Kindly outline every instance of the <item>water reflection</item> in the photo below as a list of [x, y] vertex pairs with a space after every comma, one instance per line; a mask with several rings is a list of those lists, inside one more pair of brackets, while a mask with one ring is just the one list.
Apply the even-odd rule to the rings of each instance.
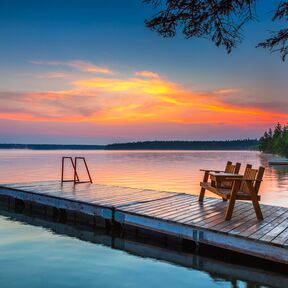
[[[99, 229], [95, 230], [84, 226], [75, 226], [70, 223], [53, 222], [51, 218], [38, 215], [35, 218], [32, 214], [17, 213], [13, 210], [1, 207], [0, 212], [0, 232], [4, 237], [0, 237], [0, 251], [2, 255], [0, 259], [0, 271], [1, 287], [21, 287], [24, 282], [26, 287], [38, 287], [30, 277], [31, 272], [36, 277], [45, 275], [46, 282], [41, 284], [41, 287], [51, 287], [52, 282], [50, 278], [53, 270], [54, 260], [66, 265], [69, 269], [76, 270], [81, 274], [79, 280], [72, 284], [65, 276], [65, 266], [61, 277], [60, 286], [67, 287], [77, 287], [85, 279], [91, 281], [91, 277], [99, 280], [99, 274], [104, 273], [110, 279], [105, 279], [106, 287], [131, 287], [137, 283], [137, 287], [146, 287], [150, 283], [153, 287], [159, 279], [164, 287], [175, 287], [175, 281], [182, 287], [215, 287], [288, 287], [288, 279], [287, 275], [279, 273], [278, 267], [274, 267], [277, 272], [270, 271], [267, 266], [259, 265], [246, 258], [244, 265], [228, 257], [220, 257], [210, 251], [197, 252], [197, 248], [187, 253], [181, 249], [175, 250], [170, 249], [167, 240], [160, 245], [159, 240], [156, 242], [146, 236], [126, 234], [124, 238], [117, 231], [112, 234]], [[13, 285], [6, 285], [7, 275], [19, 275], [22, 268], [13, 264], [15, 260], [25, 264], [30, 268], [30, 260], [35, 258], [34, 252], [41, 253], [41, 261], [47, 264], [43, 265], [46, 270], [37, 269], [37, 273], [28, 270], [21, 278], [14, 277]], [[141, 279], [135, 279], [128, 285], [124, 282], [117, 282], [121, 273], [129, 273], [129, 266], [133, 264], [139, 266], [142, 275], [150, 272], [145, 270], [150, 264], [154, 267], [145, 281], [141, 283]], [[97, 254], [87, 256], [85, 249], [90, 250], [91, 244], [95, 244]], [[81, 263], [85, 260], [85, 254], [87, 262], [91, 265], [90, 269], [81, 271]], [[77, 242], [74, 246], [70, 239], [79, 239], [82, 243]], [[72, 251], [77, 248], [84, 254], [80, 255]], [[109, 260], [102, 263], [105, 253]], [[65, 246], [65, 251], [53, 246]], [[188, 276], [185, 281], [176, 277]], [[6, 256], [12, 254], [12, 259], [8, 260]], [[16, 249], [16, 253], [8, 250], [13, 248]], [[30, 257], [25, 258], [28, 250]], [[73, 259], [80, 256], [84, 259]], [[54, 248], [58, 253], [54, 256]], [[213, 258], [206, 256], [213, 254]], [[114, 252], [120, 250], [121, 254]], [[173, 276], [173, 281], [168, 279]], [[157, 260], [152, 262], [151, 258]], [[97, 268], [102, 271], [93, 270]], [[129, 275], [125, 276], [129, 279]]]
[[205, 168], [223, 169], [227, 160], [242, 162], [242, 172], [247, 162], [256, 167], [260, 165], [265, 166], [266, 170], [263, 183], [260, 190], [262, 197], [262, 203], [284, 206], [288, 206], [288, 166], [269, 166], [268, 162], [272, 157], [272, 155], [264, 154], [254, 151], [42, 151], [20, 150], [0, 150], [0, 182], [4, 183], [15, 182], [40, 181], [60, 179], [60, 164], [62, 155], [71, 156], [86, 156], [92, 176], [95, 182], [101, 184], [125, 186], [130, 187], [182, 192], [198, 194], [199, 190], [199, 182], [202, 178], [202, 174], [198, 169]]

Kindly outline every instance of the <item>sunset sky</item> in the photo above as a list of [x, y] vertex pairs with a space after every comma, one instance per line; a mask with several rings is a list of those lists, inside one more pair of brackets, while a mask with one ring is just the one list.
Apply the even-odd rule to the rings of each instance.
[[165, 39], [144, 27], [144, 20], [157, 12], [139, 0], [112, 1], [82, 0], [54, 0], [46, 1], [0, 0], [0, 143], [53, 143], [98, 144], [139, 140], [201, 140], [247, 138], [257, 138], [268, 128], [277, 122], [288, 123], [288, 71], [287, 60], [283, 63], [278, 54], [270, 55], [268, 51], [254, 48], [256, 44], [267, 37], [269, 31], [280, 27], [271, 22], [276, 1], [259, 1], [258, 20], [246, 26], [244, 42], [228, 56], [224, 49], [215, 47], [213, 43], [202, 39], [186, 39], [180, 34], [175, 38]]

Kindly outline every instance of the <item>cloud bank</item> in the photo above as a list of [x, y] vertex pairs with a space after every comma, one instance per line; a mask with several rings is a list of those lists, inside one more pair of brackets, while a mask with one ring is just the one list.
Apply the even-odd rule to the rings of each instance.
[[[91, 63], [79, 60], [72, 61], [31, 61], [36, 65], [69, 67], [77, 70], [78, 74], [73, 76], [73, 81], [66, 76], [66, 71], [59, 73], [47, 72], [47, 76], [50, 80], [60, 78], [64, 81], [69, 81], [70, 89], [33, 92], [25, 91], [16, 93], [4, 91], [0, 91], [0, 119], [8, 121], [59, 123], [59, 130], [62, 123], [87, 123], [95, 125], [109, 125], [109, 127], [132, 126], [138, 125], [149, 130], [149, 125], [160, 128], [169, 125], [175, 129], [175, 135], [179, 134], [176, 130], [182, 125], [195, 125], [207, 128], [207, 133], [216, 127], [235, 127], [245, 129], [255, 126], [267, 127], [279, 121], [287, 122], [287, 112], [284, 106], [278, 107], [263, 103], [259, 104], [249, 97], [249, 93], [235, 87], [223, 87], [214, 91], [194, 90], [167, 79], [157, 72], [144, 70], [136, 71], [129, 76], [118, 73], [108, 68], [98, 66]], [[87, 73], [96, 75], [88, 78]]]

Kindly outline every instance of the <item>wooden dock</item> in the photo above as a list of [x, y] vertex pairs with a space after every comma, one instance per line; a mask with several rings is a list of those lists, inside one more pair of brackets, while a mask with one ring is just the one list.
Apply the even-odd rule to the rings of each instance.
[[257, 220], [251, 203], [237, 201], [232, 220], [225, 221], [224, 216], [227, 203], [215, 198], [205, 198], [203, 205], [198, 202], [198, 197], [189, 194], [111, 186], [85, 183], [76, 185], [68, 182], [62, 184], [58, 181], [50, 181], [46, 182], [40, 182], [9, 184], [0, 185], [0, 195], [16, 199], [31, 204], [39, 204], [64, 211], [70, 211], [90, 216], [104, 219], [108, 222], [137, 227], [160, 233], [194, 241], [199, 244], [206, 244], [280, 263], [288, 264], [288, 208], [266, 205], [260, 205], [265, 219], [263, 221]]

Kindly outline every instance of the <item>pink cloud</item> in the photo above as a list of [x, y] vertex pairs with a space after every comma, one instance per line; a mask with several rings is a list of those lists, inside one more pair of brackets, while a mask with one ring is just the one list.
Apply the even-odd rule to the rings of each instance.
[[67, 78], [66, 79], [70, 77], [70, 75], [64, 72], [49, 72], [51, 73], [39, 74], [41, 75], [36, 75], [36, 78], [43, 79], [56, 79], [58, 78], [63, 79]]
[[106, 67], [98, 66], [90, 62], [80, 60], [60, 61], [52, 61], [33, 60], [29, 62], [36, 65], [59, 66], [64, 66], [73, 68], [83, 72], [101, 74], [113, 74], [113, 71], [112, 71]]
[[240, 89], [234, 88], [226, 88], [224, 89], [220, 89], [213, 92], [216, 94], [231, 94], [240, 92]]
[[150, 71], [142, 70], [144, 71], [139, 71], [135, 72], [135, 75], [138, 76], [148, 78], [156, 78], [156, 79], [160, 78], [160, 75], [158, 73]]

